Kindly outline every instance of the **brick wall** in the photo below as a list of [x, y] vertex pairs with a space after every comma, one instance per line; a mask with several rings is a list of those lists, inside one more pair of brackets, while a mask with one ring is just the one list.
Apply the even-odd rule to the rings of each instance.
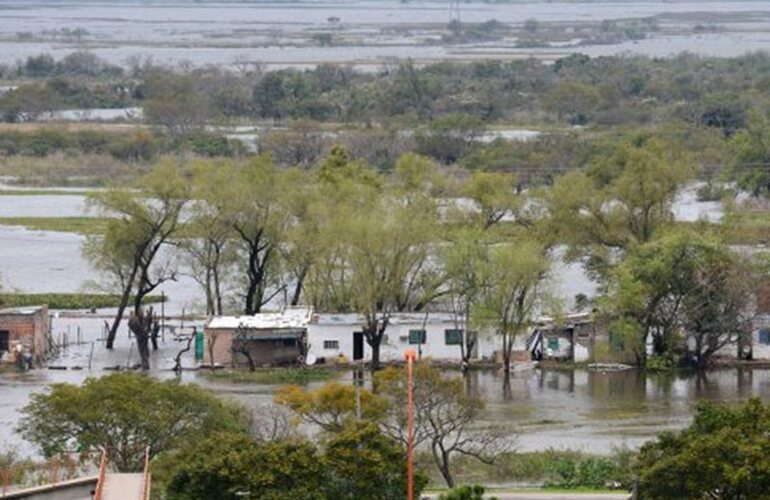
[[12, 313], [0, 314], [0, 330], [4, 330], [9, 332], [9, 343], [11, 348], [18, 344], [20, 344], [31, 350], [36, 357], [40, 358], [45, 356], [47, 352], [47, 340], [49, 324], [48, 319], [48, 311], [47, 307], [42, 307], [33, 314], [20, 314]]

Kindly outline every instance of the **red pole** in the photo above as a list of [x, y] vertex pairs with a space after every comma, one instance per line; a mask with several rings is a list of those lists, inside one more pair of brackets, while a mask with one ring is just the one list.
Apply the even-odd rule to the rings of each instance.
[[408, 349], [405, 353], [407, 364], [407, 500], [414, 500], [414, 411], [413, 390], [414, 386], [413, 379], [413, 364], [417, 355], [414, 350]]

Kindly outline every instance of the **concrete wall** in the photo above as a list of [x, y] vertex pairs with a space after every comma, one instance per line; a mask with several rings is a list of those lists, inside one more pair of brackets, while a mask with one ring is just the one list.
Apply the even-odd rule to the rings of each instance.
[[[387, 327], [381, 348], [380, 357], [382, 361], [400, 361], [404, 359], [404, 351], [410, 348], [421, 351], [423, 357], [429, 357], [436, 360], [461, 361], [461, 350], [459, 345], [446, 345], [445, 331], [455, 329], [454, 323], [450, 321], [438, 321], [425, 324], [418, 322], [407, 324], [392, 324]], [[353, 357], [353, 332], [361, 332], [361, 325], [354, 324], [328, 323], [310, 324], [308, 330], [309, 352], [319, 358], [333, 359], [343, 354], [350, 361]], [[500, 339], [491, 335], [480, 335], [476, 359], [493, 360], [495, 351], [501, 349]], [[419, 345], [409, 344], [409, 330], [426, 330], [426, 343]], [[371, 347], [364, 341], [364, 360], [371, 360]], [[325, 341], [336, 341], [337, 347], [325, 347]], [[526, 339], [518, 339], [516, 348], [522, 348]]]

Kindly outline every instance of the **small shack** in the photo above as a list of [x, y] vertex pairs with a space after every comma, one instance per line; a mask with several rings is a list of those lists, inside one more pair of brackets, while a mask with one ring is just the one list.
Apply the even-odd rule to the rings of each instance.
[[581, 362], [588, 361], [594, 333], [594, 325], [589, 313], [574, 313], [566, 316], [563, 321], [558, 322], [551, 318], [540, 318], [527, 343], [527, 347], [533, 360], [555, 360]]
[[303, 363], [308, 351], [307, 328], [312, 316], [312, 309], [297, 307], [271, 313], [261, 313], [251, 316], [223, 316], [210, 319], [204, 329], [204, 364], [217, 366], [271, 366]]
[[20, 363], [20, 358], [29, 363], [41, 364], [47, 356], [49, 349], [49, 329], [48, 306], [35, 306], [0, 309], [0, 362], [7, 363]]

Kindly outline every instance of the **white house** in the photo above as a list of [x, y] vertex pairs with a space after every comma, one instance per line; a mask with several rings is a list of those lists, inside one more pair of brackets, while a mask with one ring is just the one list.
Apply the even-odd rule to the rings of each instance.
[[[464, 333], [464, 325], [457, 323], [449, 313], [398, 313], [390, 317], [380, 349], [380, 358], [383, 362], [403, 360], [405, 350], [411, 348], [417, 351], [423, 357], [430, 357], [437, 360], [461, 361], [461, 343]], [[348, 360], [371, 360], [371, 347], [367, 344], [362, 332], [363, 318], [356, 314], [315, 314], [308, 327], [309, 352], [317, 359], [333, 359], [343, 356]], [[495, 351], [501, 348], [501, 340], [491, 335], [480, 335], [474, 354], [473, 359], [494, 360]]]

